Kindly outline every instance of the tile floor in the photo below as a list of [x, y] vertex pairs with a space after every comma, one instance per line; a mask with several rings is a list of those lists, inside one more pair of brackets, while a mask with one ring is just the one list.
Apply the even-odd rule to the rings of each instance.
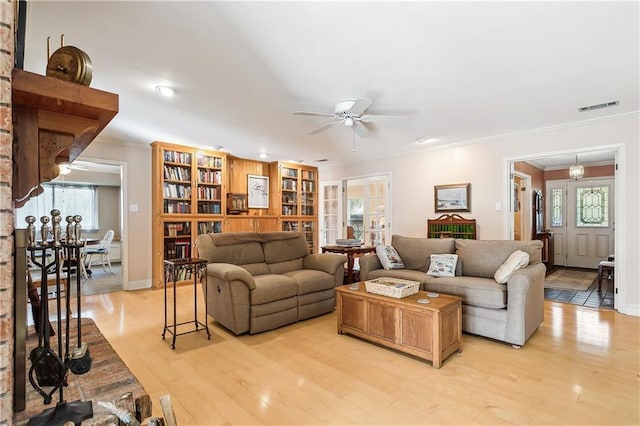
[[[552, 289], [544, 288], [545, 300], [567, 303], [589, 307], [608, 309], [614, 309], [613, 279], [604, 279], [608, 277], [603, 277], [602, 284], [602, 288], [600, 293], [598, 293], [598, 282], [596, 278], [589, 288], [585, 291], [565, 290]], [[579, 268], [567, 268], [569, 269], [580, 270]], [[592, 272], [592, 270], [587, 270]]]

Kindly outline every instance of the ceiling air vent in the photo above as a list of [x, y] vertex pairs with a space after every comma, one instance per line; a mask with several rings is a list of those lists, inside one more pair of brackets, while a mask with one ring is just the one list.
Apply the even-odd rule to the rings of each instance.
[[611, 101], [609, 102], [582, 107], [578, 108], [579, 112], [582, 112], [594, 110], [619, 105], [620, 101]]

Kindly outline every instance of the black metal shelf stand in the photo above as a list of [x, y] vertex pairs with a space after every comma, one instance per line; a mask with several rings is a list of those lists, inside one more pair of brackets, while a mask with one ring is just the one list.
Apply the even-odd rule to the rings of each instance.
[[[207, 262], [205, 259], [193, 258], [181, 258], [177, 259], [170, 259], [164, 260], [164, 326], [162, 334], [163, 341], [167, 332], [172, 335], [171, 349], [175, 349], [176, 336], [197, 332], [205, 329], [209, 340], [211, 335], [206, 322], [207, 310], [207, 279], [206, 270]], [[183, 272], [192, 274], [194, 286], [194, 319], [178, 323], [177, 321], [176, 296], [176, 288], [179, 276]], [[197, 287], [198, 277], [202, 277], [202, 286], [204, 294], [205, 314], [204, 323], [198, 320]], [[173, 283], [173, 323], [168, 325], [167, 285], [172, 281]], [[177, 333], [177, 327], [188, 324], [195, 324], [195, 329], [188, 331]]]

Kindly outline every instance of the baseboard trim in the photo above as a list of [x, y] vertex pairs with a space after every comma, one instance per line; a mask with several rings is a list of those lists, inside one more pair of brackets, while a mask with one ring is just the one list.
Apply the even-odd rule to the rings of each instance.
[[133, 290], [148, 289], [152, 287], [152, 281], [149, 279], [147, 280], [129, 281], [127, 286], [125, 290]]
[[623, 309], [617, 309], [620, 313], [638, 317], [640, 316], [640, 305], [638, 305], [626, 304]]

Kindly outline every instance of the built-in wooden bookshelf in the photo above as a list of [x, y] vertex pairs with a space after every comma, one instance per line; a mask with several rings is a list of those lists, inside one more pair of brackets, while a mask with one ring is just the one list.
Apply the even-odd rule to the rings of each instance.
[[154, 141], [152, 145], [152, 197], [153, 215], [152, 248], [152, 287], [162, 287], [164, 280], [164, 259], [196, 257], [195, 240], [199, 234], [209, 232], [222, 232], [226, 192], [226, 154], [214, 151], [203, 152], [193, 148]]
[[[317, 252], [317, 196], [318, 174], [317, 168], [285, 162], [264, 162], [238, 158], [222, 152], [202, 150], [163, 142], [153, 142], [152, 147], [152, 204], [153, 208], [152, 239], [152, 285], [156, 288], [162, 287], [164, 282], [164, 259], [198, 257], [195, 241], [199, 234], [208, 233], [252, 231], [261, 232], [292, 230], [304, 232], [311, 253]], [[265, 208], [248, 208], [248, 175], [269, 177], [269, 205]]]
[[472, 239], [476, 239], [476, 219], [466, 219], [459, 215], [455, 214], [445, 214], [435, 219], [429, 219], [427, 225], [428, 238], [451, 238]]
[[285, 231], [297, 231], [304, 232], [309, 245], [310, 252], [316, 253], [318, 204], [317, 196], [318, 174], [317, 168], [286, 162], [277, 162], [272, 164], [271, 200], [273, 205], [278, 209], [279, 217], [279, 229]]

